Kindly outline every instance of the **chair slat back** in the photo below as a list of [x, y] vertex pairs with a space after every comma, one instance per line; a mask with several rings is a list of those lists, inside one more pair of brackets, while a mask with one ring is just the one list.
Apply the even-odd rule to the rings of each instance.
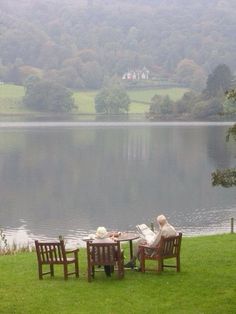
[[118, 243], [95, 243], [87, 242], [87, 250], [88, 258], [93, 265], [114, 265], [117, 259], [119, 255], [120, 257], [120, 244]]
[[40, 242], [36, 240], [35, 243], [37, 255], [39, 262], [49, 264], [53, 262], [62, 263], [66, 259], [65, 256], [65, 248], [64, 241], [62, 240], [59, 242]]
[[180, 251], [182, 235], [182, 233], [179, 233], [178, 236], [166, 238], [164, 237], [161, 238], [159, 250], [158, 254], [165, 258], [172, 257], [176, 257], [179, 255]]

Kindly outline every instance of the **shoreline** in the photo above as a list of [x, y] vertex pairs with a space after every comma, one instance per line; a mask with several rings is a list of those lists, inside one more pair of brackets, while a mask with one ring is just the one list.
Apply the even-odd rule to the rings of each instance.
[[134, 127], [132, 126], [139, 127], [149, 127], [168, 126], [190, 127], [213, 126], [231, 126], [236, 123], [233, 121], [224, 121], [220, 122], [220, 121], [215, 122], [209, 121], [208, 122], [204, 121], [190, 121], [192, 122], [186, 121], [187, 122], [179, 121], [152, 122], [140, 121], [82, 121], [28, 121], [24, 122], [18, 121], [20, 122], [14, 121], [7, 121], [1, 122], [0, 120], [0, 128], [21, 128], [48, 127]]
[[[27, 247], [32, 249], [35, 240], [48, 241], [54, 241], [58, 239], [61, 235], [55, 236], [49, 236], [41, 234], [37, 235], [33, 234], [23, 226], [17, 228], [5, 228], [7, 229], [2, 228], [3, 232], [6, 236], [9, 247], [15, 247], [19, 249]], [[220, 226], [210, 227], [204, 227], [186, 228], [188, 227], [178, 228], [177, 226], [177, 231], [182, 232], [184, 237], [190, 238], [221, 235], [224, 234], [236, 233], [231, 231], [230, 220], [229, 223]], [[65, 240], [68, 247], [85, 247], [86, 243], [83, 240], [88, 234], [95, 233], [95, 230], [81, 230], [76, 234], [72, 235], [71, 233], [66, 235], [62, 233], [62, 236]], [[124, 230], [120, 232], [136, 233], [136, 230]]]

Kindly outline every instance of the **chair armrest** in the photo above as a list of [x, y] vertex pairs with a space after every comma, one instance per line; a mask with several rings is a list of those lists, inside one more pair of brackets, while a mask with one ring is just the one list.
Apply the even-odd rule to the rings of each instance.
[[72, 250], [68, 250], [67, 249], [66, 254], [74, 253], [78, 253], [79, 251], [79, 249], [76, 249]]
[[148, 252], [149, 249], [152, 253], [152, 255], [154, 254], [158, 254], [160, 246], [159, 248], [159, 245], [158, 245], [154, 247], [153, 247], [146, 245], [141, 245], [143, 244], [139, 245], [139, 250], [141, 254], [145, 254], [146, 250]]
[[[140, 243], [139, 248], [149, 248], [153, 249], [153, 247], [151, 247], [145, 244], [141, 244]], [[154, 248], [155, 250], [155, 247]]]

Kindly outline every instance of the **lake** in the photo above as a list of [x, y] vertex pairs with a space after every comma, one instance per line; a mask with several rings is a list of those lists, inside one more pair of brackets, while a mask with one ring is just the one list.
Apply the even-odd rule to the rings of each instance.
[[83, 245], [82, 238], [89, 233], [94, 233], [98, 225], [105, 225], [108, 230], [135, 231], [136, 224], [154, 222], [157, 215], [163, 213], [175, 227], [186, 235], [221, 233], [230, 231], [230, 217], [236, 217], [236, 188], [211, 187], [211, 173], [217, 168], [236, 167], [236, 146], [234, 142], [226, 143], [225, 139], [228, 128], [233, 123], [181, 123], [123, 122], [0, 122], [0, 225], [9, 240], [22, 244], [35, 239], [55, 239], [62, 234], [69, 242]]

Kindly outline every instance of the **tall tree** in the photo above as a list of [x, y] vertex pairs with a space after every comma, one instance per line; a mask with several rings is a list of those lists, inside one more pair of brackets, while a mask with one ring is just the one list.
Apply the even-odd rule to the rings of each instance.
[[103, 87], [101, 91], [96, 95], [95, 100], [95, 106], [96, 112], [101, 113], [105, 113], [114, 114], [128, 112], [129, 108], [130, 100], [128, 95], [124, 89], [120, 85], [116, 84], [112, 85], [110, 85]]
[[203, 68], [201, 67], [192, 60], [186, 59], [182, 59], [178, 64], [176, 70], [176, 77], [179, 83], [183, 84], [186, 86], [190, 87], [195, 90], [200, 91], [205, 87], [206, 79], [207, 78]]
[[205, 93], [208, 97], [214, 97], [219, 93], [217, 92], [221, 91], [225, 92], [230, 88], [232, 79], [232, 75], [231, 71], [228, 66], [224, 64], [219, 64], [208, 77], [206, 86]]

